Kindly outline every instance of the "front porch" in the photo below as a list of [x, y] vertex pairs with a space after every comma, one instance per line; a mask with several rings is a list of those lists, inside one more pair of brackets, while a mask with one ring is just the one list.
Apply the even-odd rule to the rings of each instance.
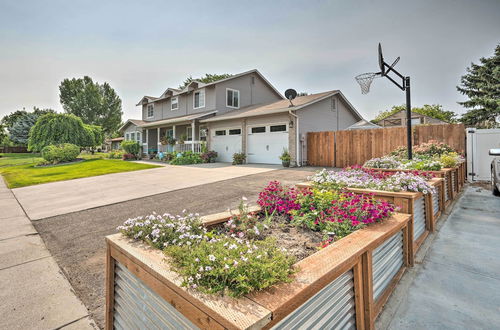
[[145, 137], [143, 141], [143, 153], [150, 155], [160, 152], [180, 152], [191, 151], [197, 153], [201, 152], [203, 144], [206, 143], [207, 131], [206, 125], [193, 121], [191, 123], [161, 126], [150, 128], [144, 128], [143, 133]]

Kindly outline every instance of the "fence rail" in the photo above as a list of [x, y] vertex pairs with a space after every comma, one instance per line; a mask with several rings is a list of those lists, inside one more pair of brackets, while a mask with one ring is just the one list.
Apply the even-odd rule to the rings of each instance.
[[0, 153], [26, 153], [28, 152], [27, 147], [23, 146], [0, 146]]
[[[389, 153], [398, 147], [406, 145], [406, 127], [393, 127], [386, 128], [363, 130], [355, 130], [320, 132], [309, 132], [307, 138], [307, 160], [309, 165], [316, 166], [341, 167], [349, 166], [357, 164], [362, 164], [369, 159], [382, 156]], [[415, 145], [432, 140], [444, 142], [460, 152], [465, 152], [465, 126], [462, 124], [445, 124], [443, 125], [420, 125], [413, 128], [412, 140]]]

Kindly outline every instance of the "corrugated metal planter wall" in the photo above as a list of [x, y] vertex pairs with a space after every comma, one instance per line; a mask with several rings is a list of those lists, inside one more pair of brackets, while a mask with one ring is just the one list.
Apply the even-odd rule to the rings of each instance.
[[293, 312], [287, 317], [271, 329], [281, 330], [318, 329], [356, 329], [355, 304], [355, 291], [354, 286], [353, 271], [350, 270], [337, 278]]
[[423, 235], [426, 230], [426, 200], [427, 200], [424, 196], [420, 196], [414, 200], [414, 210], [413, 233], [413, 241], [415, 242]]

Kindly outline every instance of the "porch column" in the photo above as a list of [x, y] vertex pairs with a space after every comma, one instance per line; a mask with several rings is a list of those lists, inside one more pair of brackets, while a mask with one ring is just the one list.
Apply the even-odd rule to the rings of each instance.
[[191, 124], [192, 132], [192, 142], [191, 140], [192, 144], [191, 144], [192, 146], [192, 152], [196, 151], [195, 150], [195, 144], [194, 146], [195, 137], [195, 121], [193, 120]]
[[148, 128], [145, 129], [146, 141], [146, 154], [149, 154], [149, 138], [148, 134], [149, 130]]
[[160, 137], [160, 127], [158, 127], [157, 130], [157, 149], [159, 153], [160, 151], [160, 144], [161, 146]]

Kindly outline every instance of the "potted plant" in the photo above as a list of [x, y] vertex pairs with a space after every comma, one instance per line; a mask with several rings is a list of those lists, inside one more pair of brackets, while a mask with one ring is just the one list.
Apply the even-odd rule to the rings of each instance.
[[186, 134], [182, 134], [179, 139], [179, 142], [180, 144], [184, 144], [187, 139], [187, 135]]
[[289, 167], [290, 165], [291, 156], [286, 148], [284, 148], [282, 153], [280, 157], [279, 158], [282, 162], [283, 167]]
[[240, 165], [245, 163], [246, 159], [246, 155], [243, 153], [234, 153], [233, 156], [233, 165]]

